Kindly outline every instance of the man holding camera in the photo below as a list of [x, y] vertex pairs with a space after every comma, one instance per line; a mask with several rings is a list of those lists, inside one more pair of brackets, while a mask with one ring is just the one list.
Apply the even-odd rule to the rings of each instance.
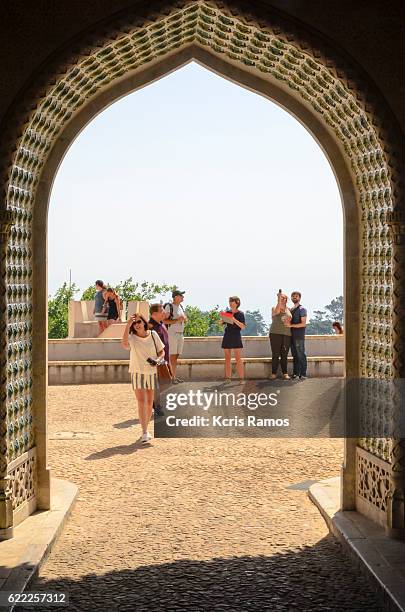
[[183, 382], [176, 377], [177, 361], [183, 350], [184, 338], [184, 329], [187, 318], [184, 310], [181, 304], [184, 299], [184, 291], [174, 290], [172, 293], [172, 301], [164, 305], [164, 308], [166, 315], [164, 322], [168, 329], [170, 357], [170, 364], [173, 377], [173, 382], [176, 383]]

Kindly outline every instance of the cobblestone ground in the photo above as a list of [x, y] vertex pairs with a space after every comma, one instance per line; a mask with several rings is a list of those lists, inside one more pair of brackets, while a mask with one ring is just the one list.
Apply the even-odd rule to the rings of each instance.
[[338, 474], [343, 452], [342, 440], [211, 439], [155, 440], [152, 447], [142, 448], [137, 442], [140, 433], [133, 396], [129, 385], [50, 387], [50, 464], [54, 476], [70, 480], [80, 486], [78, 501], [59, 540], [30, 590], [66, 590], [70, 596], [69, 610], [133, 610], [137, 611], [200, 610], [349, 611], [376, 611], [381, 609], [368, 585], [327, 531], [324, 521], [304, 490], [289, 488], [310, 479], [317, 480]]

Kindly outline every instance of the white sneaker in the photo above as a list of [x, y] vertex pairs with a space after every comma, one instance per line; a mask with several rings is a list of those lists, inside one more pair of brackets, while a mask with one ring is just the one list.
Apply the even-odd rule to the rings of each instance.
[[144, 433], [146, 434], [142, 434], [141, 441], [143, 443], [148, 443], [152, 438], [151, 434], [148, 432]]

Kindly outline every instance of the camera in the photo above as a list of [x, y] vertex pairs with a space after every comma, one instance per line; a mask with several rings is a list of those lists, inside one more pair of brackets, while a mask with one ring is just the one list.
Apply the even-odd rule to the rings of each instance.
[[161, 365], [165, 363], [164, 357], [163, 357], [158, 360], [152, 358], [148, 358], [147, 361], [150, 365], [155, 366]]

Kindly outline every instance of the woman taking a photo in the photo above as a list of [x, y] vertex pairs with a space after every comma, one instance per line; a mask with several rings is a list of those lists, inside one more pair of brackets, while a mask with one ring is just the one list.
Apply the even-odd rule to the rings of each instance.
[[229, 299], [229, 305], [232, 316], [229, 323], [221, 322], [222, 324], [226, 326], [221, 347], [224, 349], [225, 359], [225, 379], [230, 382], [231, 378], [231, 354], [233, 350], [235, 358], [237, 372], [240, 379], [244, 379], [244, 365], [242, 361], [241, 354], [243, 347], [241, 336], [241, 330], [246, 329], [244, 312], [238, 310], [240, 305], [240, 299], [236, 296], [231, 296]]
[[291, 329], [285, 326], [290, 323], [292, 318], [291, 313], [287, 307], [287, 303], [288, 297], [280, 291], [277, 295], [277, 305], [272, 308], [272, 321], [270, 329], [270, 342], [272, 354], [272, 370], [271, 379], [277, 378], [277, 373], [280, 361], [283, 378], [288, 380], [290, 378], [287, 372], [287, 358], [291, 343]]
[[148, 426], [151, 418], [155, 389], [157, 385], [157, 371], [156, 362], [160, 360], [164, 355], [164, 345], [156, 332], [148, 329], [148, 322], [140, 315], [133, 315], [128, 321], [122, 339], [122, 344], [125, 349], [130, 350], [130, 359], [129, 372], [131, 373], [132, 385], [137, 399], [139, 418], [142, 429], [142, 443], [148, 443], [152, 437], [148, 431]]

